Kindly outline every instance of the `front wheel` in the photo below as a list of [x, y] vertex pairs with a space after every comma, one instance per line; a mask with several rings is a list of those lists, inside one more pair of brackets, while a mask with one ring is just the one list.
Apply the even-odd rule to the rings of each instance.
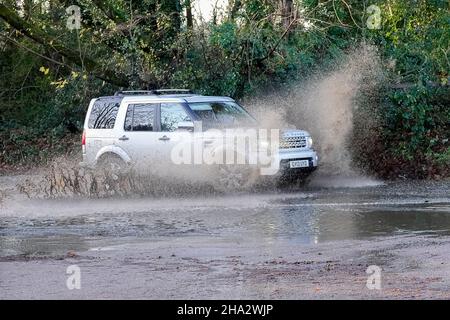
[[277, 187], [282, 189], [286, 189], [302, 187], [306, 186], [309, 182], [311, 178], [311, 175], [312, 171], [305, 171], [307, 172], [296, 173], [298, 172], [292, 173], [287, 172], [278, 177], [277, 182]]
[[218, 173], [216, 179], [214, 187], [217, 191], [224, 192], [237, 192], [248, 191], [253, 187], [257, 180], [258, 175], [258, 171], [256, 167], [249, 165], [220, 165], [218, 169]]

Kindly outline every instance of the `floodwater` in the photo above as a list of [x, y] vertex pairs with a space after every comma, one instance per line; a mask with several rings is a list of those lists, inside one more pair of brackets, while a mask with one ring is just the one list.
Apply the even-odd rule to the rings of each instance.
[[[5, 198], [0, 205], [0, 298], [229, 298], [233, 299], [252, 298], [450, 298], [450, 184], [446, 182], [346, 183], [341, 182], [324, 187], [320, 182], [298, 190], [242, 194], [228, 196], [204, 195], [179, 198], [115, 199], [66, 199], [54, 200]], [[367, 265], [378, 265], [386, 271], [383, 290], [365, 289]], [[69, 290], [66, 286], [66, 267], [74, 264], [79, 265], [84, 276], [81, 290]]]

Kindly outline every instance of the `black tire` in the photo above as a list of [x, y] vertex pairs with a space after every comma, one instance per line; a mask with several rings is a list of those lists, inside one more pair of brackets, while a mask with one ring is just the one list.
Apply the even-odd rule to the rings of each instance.
[[255, 184], [257, 180], [258, 176], [258, 170], [256, 167], [249, 165], [220, 165], [218, 168], [218, 173], [214, 185], [214, 190], [224, 193], [232, 193], [236, 192], [249, 191]]
[[111, 154], [107, 154], [102, 156], [99, 160], [97, 165], [99, 169], [100, 169], [106, 172], [114, 173], [118, 174], [123, 173], [126, 169], [127, 166], [125, 162], [119, 157], [115, 155]]
[[303, 172], [305, 173], [295, 174], [291, 175], [285, 174], [281, 176], [277, 179], [277, 187], [281, 189], [286, 189], [299, 188], [303, 187], [307, 185], [310, 179], [310, 176], [312, 172]]

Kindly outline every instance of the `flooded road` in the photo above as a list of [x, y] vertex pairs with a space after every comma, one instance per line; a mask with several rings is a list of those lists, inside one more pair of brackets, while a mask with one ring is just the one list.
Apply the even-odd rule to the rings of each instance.
[[[164, 299], [206, 299], [210, 298], [241, 299], [291, 299], [356, 298], [379, 299], [406, 298], [450, 298], [450, 184], [446, 182], [401, 182], [345, 187], [323, 187], [314, 184], [304, 189], [286, 192], [276, 191], [228, 196], [204, 195], [196, 197], [145, 199], [72, 199], [49, 200], [8, 197], [8, 189], [14, 184], [5, 177], [0, 182], [6, 191], [0, 209], [0, 298], [46, 298], [83, 299], [87, 298]], [[66, 268], [71, 265], [79, 266], [81, 273], [81, 289], [68, 290]], [[381, 290], [370, 290], [366, 285], [369, 275], [366, 271], [371, 264], [381, 268]]]

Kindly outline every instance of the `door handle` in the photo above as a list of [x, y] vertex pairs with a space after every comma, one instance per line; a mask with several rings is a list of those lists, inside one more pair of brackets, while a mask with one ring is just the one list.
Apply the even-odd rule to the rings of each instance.
[[165, 135], [161, 137], [160, 136], [159, 140], [166, 141], [170, 140], [170, 138]]
[[213, 144], [214, 140], [205, 140], [204, 143], [205, 145], [209, 145]]
[[126, 136], [124, 135], [117, 140], [125, 141], [130, 139]]

